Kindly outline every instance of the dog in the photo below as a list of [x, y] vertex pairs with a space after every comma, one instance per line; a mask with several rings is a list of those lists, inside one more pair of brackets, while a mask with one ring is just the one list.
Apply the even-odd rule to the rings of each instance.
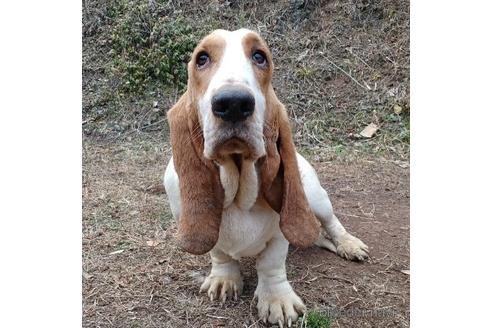
[[187, 90], [167, 114], [169, 124], [172, 155], [164, 175], [164, 183], [173, 216], [178, 222], [177, 243], [184, 251], [197, 255], [210, 252], [212, 266], [210, 274], [201, 285], [200, 292], [206, 292], [212, 301], [218, 299], [223, 302], [232, 297], [236, 299], [242, 291], [243, 283], [238, 260], [243, 257], [256, 257], [258, 282], [255, 294], [259, 318], [273, 324], [290, 326], [307, 309], [287, 279], [285, 264], [289, 243], [299, 247], [306, 247], [314, 244], [328, 249], [347, 259], [362, 260], [368, 258], [368, 247], [360, 240], [347, 232], [334, 214], [327, 192], [323, 189], [312, 166], [296, 151], [286, 110], [276, 96], [271, 82], [274, 69], [271, 53], [264, 40], [255, 32], [245, 29], [233, 31], [216, 30], [204, 38], [195, 49], [188, 65], [188, 79]]

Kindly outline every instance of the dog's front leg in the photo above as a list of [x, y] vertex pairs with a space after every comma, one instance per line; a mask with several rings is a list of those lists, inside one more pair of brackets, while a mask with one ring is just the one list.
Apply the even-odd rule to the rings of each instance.
[[231, 258], [230, 256], [215, 248], [210, 251], [212, 262], [212, 267], [210, 275], [206, 278], [201, 287], [200, 292], [206, 291], [211, 301], [219, 299], [223, 304], [229, 296], [231, 299], [233, 295], [236, 301], [238, 297], [242, 292], [243, 286], [243, 280], [240, 271], [238, 261]]
[[298, 315], [305, 312], [306, 308], [299, 296], [295, 293], [287, 279], [286, 274], [285, 263], [288, 250], [288, 242], [280, 232], [267, 244], [267, 246], [259, 256], [257, 260], [258, 286], [255, 292], [255, 297], [258, 301], [257, 306], [259, 316], [261, 320], [274, 324], [278, 323], [281, 328], [285, 323], [289, 326], [298, 319]]

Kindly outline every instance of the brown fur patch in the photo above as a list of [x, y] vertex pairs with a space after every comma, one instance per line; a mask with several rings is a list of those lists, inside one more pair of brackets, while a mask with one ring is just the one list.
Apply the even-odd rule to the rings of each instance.
[[218, 239], [224, 200], [224, 191], [220, 181], [219, 172], [215, 164], [203, 157], [203, 137], [201, 128], [198, 123], [197, 110], [190, 101], [187, 91], [167, 114], [171, 132], [171, 141], [174, 164], [179, 178], [179, 182], [181, 201], [181, 212], [177, 237], [179, 246], [186, 251], [193, 254], [204, 254], [214, 247]]
[[277, 98], [271, 87], [267, 99], [267, 117], [264, 130], [267, 154], [260, 167], [262, 181], [261, 186], [263, 196], [274, 210], [280, 213], [280, 229], [290, 244], [301, 247], [308, 247], [315, 241], [319, 234], [320, 225], [310, 208], [305, 195], [301, 180], [297, 163], [296, 151], [292, 136], [287, 114], [284, 107]]
[[[205, 93], [210, 82], [218, 67], [224, 53], [225, 47], [225, 40], [221, 37], [213, 33], [203, 39], [194, 50], [190, 61], [188, 64], [188, 88], [192, 101], [196, 103], [201, 96]], [[205, 69], [197, 69], [196, 63], [197, 55], [203, 51], [205, 51], [209, 56], [211, 62]]]

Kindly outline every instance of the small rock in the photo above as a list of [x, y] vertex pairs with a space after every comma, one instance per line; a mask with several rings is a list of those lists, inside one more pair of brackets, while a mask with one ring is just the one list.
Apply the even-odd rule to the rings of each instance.
[[394, 113], [398, 115], [399, 114], [402, 112], [402, 107], [398, 105], [395, 105], [394, 108]]

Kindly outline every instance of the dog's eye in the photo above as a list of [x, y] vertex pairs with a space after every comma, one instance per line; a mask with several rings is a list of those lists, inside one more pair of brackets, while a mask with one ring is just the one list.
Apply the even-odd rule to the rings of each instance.
[[205, 52], [201, 52], [197, 55], [196, 60], [196, 64], [199, 69], [203, 68], [209, 64], [210, 60], [210, 59], [209, 55]]
[[266, 57], [264, 53], [260, 51], [255, 51], [252, 56], [252, 59], [254, 63], [263, 68], [266, 66], [267, 62]]

